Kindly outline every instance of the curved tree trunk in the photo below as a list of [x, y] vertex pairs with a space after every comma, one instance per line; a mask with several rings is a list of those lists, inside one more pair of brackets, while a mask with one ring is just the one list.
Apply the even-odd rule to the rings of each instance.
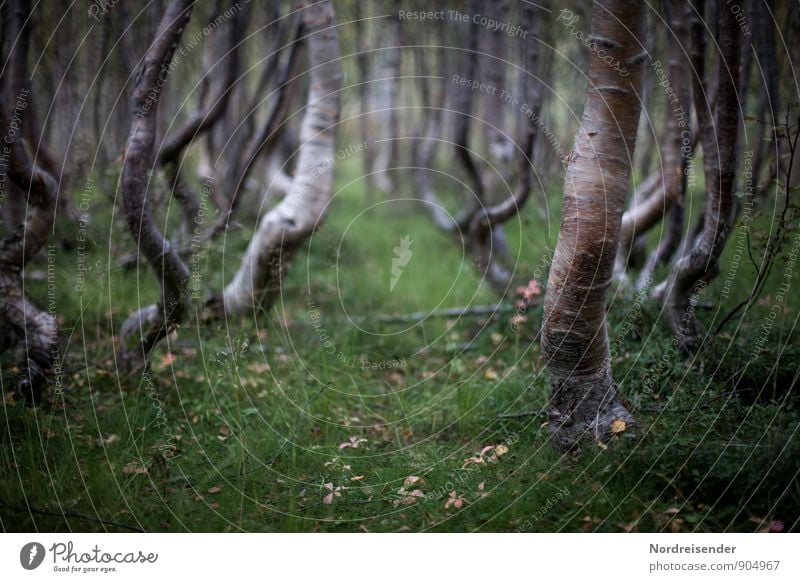
[[17, 393], [32, 402], [38, 401], [56, 352], [57, 323], [54, 315], [39, 309], [25, 297], [22, 273], [29, 260], [41, 250], [52, 230], [58, 186], [56, 177], [30, 159], [17, 132], [8, 131], [12, 122], [23, 125], [27, 120], [21, 116], [28, 98], [19, 97], [13, 111], [6, 101], [4, 87], [0, 91], [0, 125], [8, 158], [6, 193], [19, 198], [20, 206], [26, 209], [24, 219], [17, 224], [6, 223], [7, 233], [0, 241], [0, 327], [3, 333], [0, 342], [0, 354], [15, 344], [22, 344], [26, 360], [23, 369], [23, 379], [16, 388]]
[[[525, 3], [522, 7], [523, 13], [523, 25], [532, 37], [527, 43], [524, 66], [526, 73], [523, 77], [525, 104], [524, 115], [527, 121], [521, 127], [520, 135], [515, 149], [517, 153], [517, 183], [514, 193], [492, 206], [482, 206], [471, 220], [469, 228], [469, 244], [473, 259], [482, 275], [501, 297], [507, 295], [512, 288], [513, 272], [504, 266], [497, 255], [505, 254], [505, 249], [496, 247], [498, 240], [504, 245], [504, 234], [501, 239], [496, 236], [502, 224], [518, 213], [520, 208], [526, 203], [530, 193], [533, 149], [542, 107], [541, 71], [539, 53], [539, 18], [535, 15], [533, 6]], [[499, 131], [499, 138], [506, 139]], [[495, 67], [500, 68], [501, 64], [496, 62]], [[494, 147], [503, 147], [496, 142]], [[502, 114], [496, 121], [501, 121]]]
[[[171, 191], [183, 210], [183, 217], [181, 235], [190, 237], [201, 208], [196, 192], [184, 181], [182, 174], [182, 166], [185, 151], [194, 140], [214, 127], [223, 117], [239, 76], [240, 64], [239, 51], [250, 5], [245, 3], [241, 8], [237, 8], [230, 19], [226, 56], [207, 72], [202, 85], [198, 109], [187, 123], [167, 136], [159, 150], [157, 158], [158, 165], [163, 168]], [[211, 97], [208, 104], [204, 107], [205, 92], [212, 74], [219, 74], [221, 68], [222, 76], [218, 95]], [[178, 236], [178, 242], [184, 237]]]
[[223, 291], [222, 304], [226, 315], [240, 315], [269, 306], [275, 293], [279, 290], [282, 276], [294, 250], [305, 241], [325, 216], [332, 192], [333, 170], [335, 160], [334, 139], [340, 111], [339, 95], [342, 79], [337, 32], [335, 26], [333, 6], [329, 0], [325, 0], [303, 8], [303, 19], [308, 38], [311, 78], [307, 106], [300, 132], [300, 148], [294, 178], [288, 195], [274, 208], [263, 217], [248, 247], [238, 271]]
[[[664, 299], [666, 322], [675, 334], [681, 349], [687, 351], [694, 347], [699, 331], [691, 303], [691, 296], [702, 288], [703, 283], [714, 277], [718, 271], [718, 260], [729, 234], [734, 211], [733, 194], [736, 172], [737, 142], [739, 118], [738, 88], [740, 65], [740, 32], [734, 15], [720, 0], [719, 13], [719, 40], [718, 95], [714, 122], [708, 112], [702, 77], [696, 82], [694, 98], [702, 138], [706, 191], [702, 230], [690, 249], [675, 265], [667, 281]], [[698, 76], [704, 71], [703, 48], [699, 41], [703, 32], [701, 25], [694, 23], [693, 63]], [[698, 12], [702, 15], [702, 1], [696, 1]]]
[[144, 364], [155, 344], [178, 325], [186, 315], [189, 304], [188, 288], [189, 272], [176, 250], [162, 234], [153, 220], [146, 196], [149, 184], [149, 175], [153, 165], [158, 106], [174, 51], [191, 14], [194, 0], [172, 0], [166, 10], [153, 40], [145, 56], [133, 93], [131, 131], [126, 147], [121, 179], [122, 198], [128, 226], [140, 252], [149, 262], [159, 283], [161, 294], [157, 304], [144, 307], [132, 314], [121, 326], [120, 357], [125, 368], [134, 369]]
[[[505, 197], [498, 191], [495, 204], [489, 204], [483, 175], [471, 154], [469, 142], [473, 101], [472, 91], [458, 87], [452, 99], [452, 107], [455, 111], [454, 130], [455, 153], [466, 172], [473, 189], [467, 208], [455, 217], [450, 216], [441, 203], [431, 184], [430, 177], [434, 152], [440, 140], [444, 107], [444, 91], [435, 91], [432, 105], [430, 92], [427, 88], [422, 92], [423, 106], [428, 113], [423, 119], [419, 142], [413, 147], [415, 188], [437, 227], [453, 236], [457, 244], [466, 246], [481, 276], [499, 296], [504, 297], [513, 289], [513, 270], [506, 265], [509, 259], [502, 225], [516, 215], [526, 202], [530, 194], [533, 150], [542, 108], [542, 69], [539, 56], [540, 42], [539, 18], [531, 4], [522, 6], [523, 27], [533, 35], [526, 45], [521, 103], [519, 107], [523, 118], [516, 144], [511, 143], [516, 159], [516, 184], [513, 192]], [[478, 29], [472, 26], [468, 33], [468, 46], [463, 56], [460, 75], [468, 79], [474, 79], [476, 55], [478, 51]], [[449, 80], [443, 49], [437, 60], [441, 77]], [[504, 116], [496, 115], [495, 120], [499, 124]], [[540, 9], [546, 10], [547, 2], [541, 2]], [[496, 102], [495, 107], [502, 109], [505, 105]], [[500, 63], [493, 59], [493, 66], [499, 67]], [[473, 9], [479, 5], [473, 0]]]
[[[683, 150], [684, 140], [691, 142], [690, 121], [691, 113], [688, 70], [684, 56], [684, 50], [688, 43], [686, 2], [664, 3], [668, 13], [665, 18], [669, 23], [667, 87], [671, 92], [666, 92], [667, 127], [663, 153], [663, 164], [658, 175], [659, 182], [653, 194], [635, 201], [634, 207], [624, 213], [621, 224], [620, 243], [617, 260], [618, 266], [628, 264], [628, 256], [636, 239], [659, 223], [669, 213], [670, 219], [664, 245], [660, 244], [656, 253], [656, 263], [667, 259], [677, 247], [682, 229], [682, 213], [670, 211], [676, 205], [682, 206], [686, 182], [685, 172], [690, 151], [685, 156]], [[678, 229], [678, 240], [674, 236], [674, 229]]]
[[[556, 447], [570, 449], [585, 435], [603, 441], [633, 419], [620, 399], [611, 377], [610, 354], [605, 315], [607, 290], [611, 281], [625, 202], [640, 111], [640, 94], [643, 64], [647, 56], [639, 40], [643, 38], [646, 5], [638, 0], [599, 0], [595, 3], [592, 25], [592, 38], [598, 49], [591, 53], [588, 96], [566, 174], [560, 232], [547, 287], [542, 335], [542, 350], [550, 374], [551, 394], [549, 413], [552, 438]], [[620, 64], [619, 72], [608, 65], [601, 56], [608, 56]]]
[[[236, 178], [235, 187], [229, 196], [226, 207], [209, 231], [209, 236], [213, 237], [227, 230], [241, 200], [249, 176], [262, 156], [276, 156], [276, 148], [285, 131], [293, 95], [299, 80], [298, 72], [301, 50], [305, 41], [304, 35], [307, 31], [306, 25], [299, 21], [295, 27], [287, 61], [282, 71], [276, 90], [277, 94], [274, 105], [263, 127], [249, 146], [249, 152], [241, 156], [244, 165], [234, 164]], [[268, 171], [272, 167], [268, 165]]]

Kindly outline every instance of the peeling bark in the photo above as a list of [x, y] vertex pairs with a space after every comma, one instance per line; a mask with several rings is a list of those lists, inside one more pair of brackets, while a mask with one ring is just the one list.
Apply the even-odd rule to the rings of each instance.
[[334, 139], [340, 111], [339, 95], [342, 79], [338, 41], [333, 8], [330, 0], [325, 0], [303, 8], [303, 22], [307, 31], [310, 65], [310, 86], [306, 110], [300, 132], [300, 148], [294, 178], [288, 195], [262, 218], [244, 256], [238, 272], [224, 290], [221, 305], [226, 315], [242, 315], [268, 306], [280, 288], [282, 276], [293, 253], [319, 225], [325, 215], [331, 198], [335, 155]]
[[548, 410], [552, 440], [558, 448], [571, 449], [586, 435], [598, 441], [607, 440], [621, 425], [615, 421], [630, 423], [634, 420], [619, 396], [611, 375], [610, 351], [606, 325], [606, 299], [616, 255], [640, 111], [639, 96], [646, 53], [641, 46], [645, 27], [645, 4], [635, 0], [604, 0], [595, 2], [592, 23], [592, 40], [628, 72], [627, 76], [609, 66], [594, 50], [591, 55], [588, 93], [581, 124], [575, 139], [566, 176], [560, 232], [546, 291], [542, 337], [542, 350], [550, 374], [551, 396]]
[[131, 129], [126, 147], [121, 179], [121, 187], [125, 217], [140, 254], [147, 259], [155, 274], [160, 286], [160, 297], [158, 303], [144, 307], [129, 316], [120, 329], [120, 357], [123, 367], [132, 370], [144, 365], [156, 343], [179, 325], [186, 315], [189, 307], [188, 284], [189, 272], [176, 250], [160, 231], [153, 220], [147, 198], [150, 172], [153, 168], [158, 105], [175, 48], [190, 17], [194, 0], [172, 0], [166, 10], [154, 38], [147, 51], [133, 91]]

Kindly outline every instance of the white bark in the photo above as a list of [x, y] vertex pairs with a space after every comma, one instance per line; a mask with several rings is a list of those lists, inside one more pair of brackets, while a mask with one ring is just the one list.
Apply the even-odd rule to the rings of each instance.
[[300, 148], [294, 177], [287, 196], [263, 217], [249, 245], [238, 271], [222, 293], [225, 313], [229, 315], [240, 315], [254, 309], [267, 306], [280, 286], [281, 277], [294, 250], [317, 228], [324, 216], [331, 197], [335, 156], [334, 139], [340, 111], [339, 94], [342, 77], [339, 55], [338, 36], [335, 26], [333, 9], [330, 0], [326, 0], [304, 8], [303, 17], [308, 35], [310, 75], [311, 79], [307, 107], [300, 131]]

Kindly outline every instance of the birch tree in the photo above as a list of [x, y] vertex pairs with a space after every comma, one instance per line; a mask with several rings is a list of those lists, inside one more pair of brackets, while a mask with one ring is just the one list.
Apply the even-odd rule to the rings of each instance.
[[310, 84], [307, 105], [300, 131], [300, 147], [294, 176], [288, 195], [262, 218], [249, 244], [238, 270], [223, 292], [221, 305], [226, 315], [241, 315], [268, 307], [280, 287], [282, 277], [293, 253], [319, 225], [326, 213], [331, 196], [335, 155], [335, 135], [340, 113], [340, 91], [342, 79], [338, 40], [333, 8], [330, 0], [303, 6], [303, 22], [307, 35], [310, 75]]
[[542, 350], [550, 376], [551, 394], [548, 412], [553, 443], [561, 449], [573, 448], [585, 435], [601, 442], [634, 420], [619, 396], [611, 375], [609, 343], [606, 326], [606, 299], [614, 268], [640, 111], [640, 98], [643, 70], [647, 55], [642, 46], [646, 5], [638, 0], [597, 0], [595, 4], [588, 47], [590, 51], [589, 88], [581, 123], [576, 136], [565, 179], [561, 225], [546, 292], [542, 336]]

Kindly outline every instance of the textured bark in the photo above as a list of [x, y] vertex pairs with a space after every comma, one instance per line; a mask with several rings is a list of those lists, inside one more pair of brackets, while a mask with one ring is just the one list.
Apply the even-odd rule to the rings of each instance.
[[628, 263], [628, 256], [636, 239], [659, 223], [668, 212], [672, 220], [666, 245], [659, 245], [657, 262], [664, 260], [677, 246], [671, 229], [675, 227], [674, 221], [679, 216], [670, 209], [676, 205], [682, 206], [685, 191], [688, 156], [682, 152], [684, 134], [689, 136], [690, 102], [689, 77], [683, 52], [689, 41], [686, 23], [688, 2], [678, 1], [666, 5], [668, 13], [665, 17], [669, 23], [669, 30], [667, 79], [674, 98], [666, 98], [667, 120], [665, 141], [662, 148], [663, 162], [658, 175], [658, 182], [652, 194], [635, 200], [634, 206], [624, 213], [621, 224], [620, 243], [617, 259], [617, 270]]
[[[609, 343], [606, 326], [606, 299], [616, 255], [640, 110], [640, 95], [643, 65], [647, 55], [640, 43], [644, 33], [645, 5], [637, 0], [603, 0], [595, 2], [592, 24], [592, 38], [599, 50], [592, 51], [589, 77], [590, 83], [581, 125], [576, 136], [566, 176], [560, 232], [546, 291], [542, 337], [542, 350], [550, 375], [551, 399], [548, 411], [553, 442], [559, 448], [570, 449], [585, 435], [602, 442], [621, 426], [613, 421], [632, 422], [633, 418], [620, 399], [611, 375]], [[627, 76], [609, 66], [601, 57], [608, 55], [626, 69]]]
[[685, 222], [685, 210], [683, 200], [679, 200], [670, 207], [666, 219], [666, 230], [661, 237], [656, 248], [647, 258], [636, 280], [636, 290], [643, 290], [653, 286], [654, 271], [660, 266], [668, 264], [679, 248], [682, 239]]
[[281, 279], [293, 252], [319, 225], [325, 214], [331, 197], [335, 154], [334, 138], [340, 111], [339, 95], [342, 79], [338, 41], [333, 9], [330, 0], [325, 0], [303, 8], [303, 21], [308, 34], [310, 69], [310, 86], [307, 104], [300, 132], [300, 148], [293, 183], [287, 196], [262, 218], [235, 276], [223, 292], [222, 303], [226, 315], [240, 315], [269, 306], [275, 294], [280, 289]]
[[126, 221], [140, 253], [146, 258], [153, 270], [160, 285], [159, 303], [141, 308], [130, 316], [121, 327], [120, 357], [124, 368], [135, 369], [145, 364], [153, 347], [168, 333], [176, 328], [186, 315], [189, 305], [188, 288], [189, 272], [178, 253], [160, 231], [153, 220], [147, 198], [149, 175], [153, 167], [158, 105], [174, 51], [191, 14], [194, 0], [172, 0], [166, 10], [154, 38], [147, 51], [133, 91], [131, 125], [131, 130], [126, 147], [121, 179], [121, 188]]
[[[719, 36], [718, 99], [713, 123], [703, 95], [703, 78], [696, 80], [694, 97], [702, 138], [706, 192], [702, 230], [690, 249], [675, 265], [667, 281], [664, 298], [666, 322], [675, 335], [682, 350], [690, 351], [695, 345], [699, 329], [691, 303], [691, 295], [699, 290], [698, 285], [713, 278], [718, 273], [718, 260], [728, 237], [733, 217], [733, 194], [736, 172], [736, 161], [739, 120], [738, 86], [740, 66], [740, 32], [734, 14], [723, 4], [719, 4]], [[694, 25], [693, 56], [696, 71], [701, 75], [705, 65], [697, 25]], [[702, 14], [702, 8], [698, 5], [698, 12]]]

